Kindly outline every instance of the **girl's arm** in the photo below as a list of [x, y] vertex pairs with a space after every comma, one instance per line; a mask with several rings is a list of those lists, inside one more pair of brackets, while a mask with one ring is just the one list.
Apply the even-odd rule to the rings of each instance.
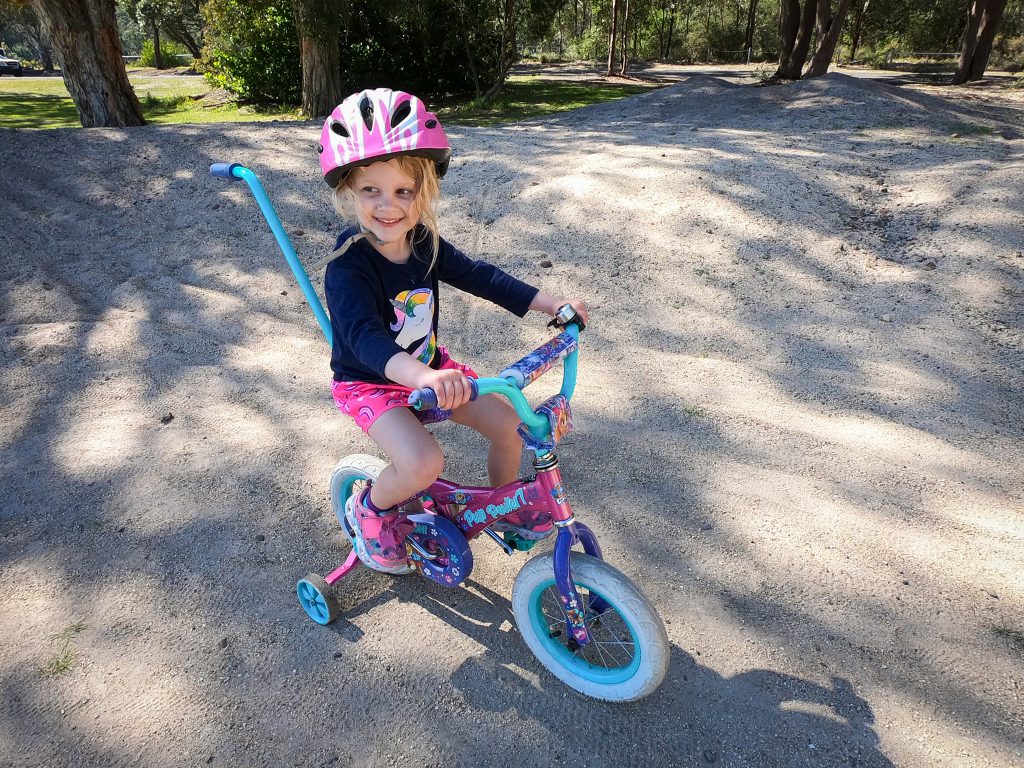
[[461, 371], [452, 369], [435, 370], [403, 351], [396, 354], [388, 360], [384, 370], [385, 377], [394, 382], [413, 389], [430, 388], [437, 394], [439, 407], [448, 410], [457, 408], [469, 400], [471, 393], [471, 386], [467, 377]]
[[551, 316], [555, 316], [559, 308], [566, 303], [571, 304], [578, 313], [585, 323], [589, 323], [589, 314], [585, 303], [579, 299], [560, 299], [553, 296], [542, 291], [538, 291], [536, 295], [529, 305], [529, 310], [543, 312]]

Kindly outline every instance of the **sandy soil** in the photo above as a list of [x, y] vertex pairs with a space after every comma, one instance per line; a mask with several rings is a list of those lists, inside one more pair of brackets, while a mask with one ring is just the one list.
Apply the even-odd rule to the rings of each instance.
[[[444, 185], [443, 230], [455, 243], [557, 293], [588, 295], [593, 305], [575, 407], [577, 429], [561, 448], [571, 504], [600, 537], [608, 559], [641, 584], [665, 619], [673, 651], [668, 679], [652, 697], [621, 707], [581, 698], [538, 667], [510, 622], [511, 583], [523, 563], [481, 540], [468, 588], [448, 592], [423, 580], [357, 572], [339, 586], [344, 618], [324, 629], [305, 619], [292, 592], [297, 578], [336, 566], [347, 552], [328, 503], [326, 482], [338, 457], [373, 446], [332, 407], [326, 346], [247, 189], [207, 176], [210, 161], [239, 161], [258, 171], [306, 263], [321, 257], [338, 227], [315, 163], [313, 123], [161, 127], [130, 130], [1, 131], [0, 506], [0, 764], [7, 766], [472, 766], [1024, 766], [1024, 407], [1024, 257], [1021, 111], [978, 90], [911, 90], [841, 75], [774, 88], [744, 87], [727, 78], [684, 75], [680, 84], [614, 103], [520, 124], [450, 131], [458, 156]], [[453, 291], [444, 296], [443, 340], [480, 371], [492, 374], [546, 337], [541, 319], [522, 321]], [[448, 425], [439, 429], [453, 477], [482, 480], [481, 443]]]

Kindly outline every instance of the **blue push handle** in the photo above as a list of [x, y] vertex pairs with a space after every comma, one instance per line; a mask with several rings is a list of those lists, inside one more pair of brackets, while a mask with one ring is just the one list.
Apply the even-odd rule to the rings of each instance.
[[332, 344], [333, 336], [330, 320], [277, 215], [256, 174], [250, 169], [238, 163], [215, 163], [210, 166], [211, 175], [229, 179], [233, 181], [242, 180], [246, 181], [277, 241], [279, 246], [289, 265], [328, 343]]
[[[410, 393], [408, 400], [409, 405], [418, 411], [429, 410], [438, 407], [437, 395], [433, 389], [429, 388], [414, 390]], [[471, 389], [470, 400], [476, 400], [479, 395], [479, 388], [476, 380], [471, 378], [469, 380]]]
[[235, 181], [240, 180], [241, 176], [235, 176], [233, 172], [236, 167], [242, 167], [237, 163], [213, 163], [210, 167], [210, 172], [213, 176], [227, 179]]

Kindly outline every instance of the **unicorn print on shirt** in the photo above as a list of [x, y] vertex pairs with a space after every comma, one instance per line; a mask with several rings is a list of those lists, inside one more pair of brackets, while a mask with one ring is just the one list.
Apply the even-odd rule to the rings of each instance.
[[420, 361], [429, 364], [433, 358], [436, 350], [436, 337], [433, 329], [434, 299], [432, 291], [427, 288], [403, 291], [390, 301], [397, 317], [390, 327], [393, 332], [397, 331], [396, 343]]

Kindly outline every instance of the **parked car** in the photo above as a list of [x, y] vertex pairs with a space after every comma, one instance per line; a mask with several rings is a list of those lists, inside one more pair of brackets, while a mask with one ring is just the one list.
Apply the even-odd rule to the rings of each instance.
[[0, 49], [0, 75], [5, 74], [11, 74], [15, 76], [19, 76], [23, 73], [23, 68], [21, 63], [18, 59], [10, 58], [3, 49]]

